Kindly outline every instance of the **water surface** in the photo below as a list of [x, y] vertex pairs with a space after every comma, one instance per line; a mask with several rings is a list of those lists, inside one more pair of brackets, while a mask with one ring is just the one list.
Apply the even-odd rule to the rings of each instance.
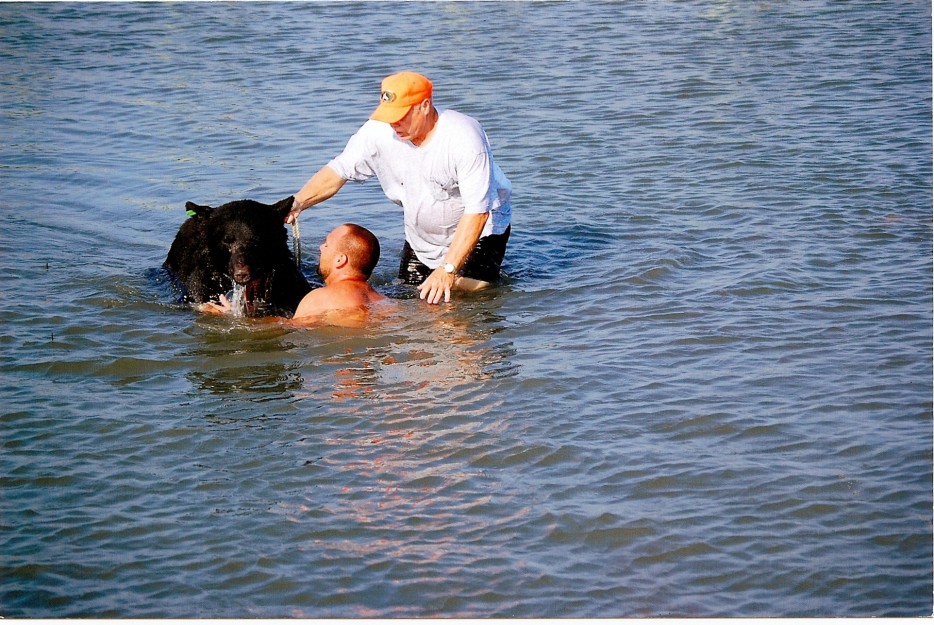
[[[932, 611], [931, 3], [664, 3], [0, 4], [0, 272], [2, 443], [0, 458], [0, 614], [9, 617], [277, 617], [928, 616]], [[401, 215], [374, 183], [352, 187], [301, 217], [305, 251], [343, 221], [361, 222], [380, 236], [384, 251], [374, 284], [398, 300], [404, 316], [372, 328], [299, 330], [279, 324], [199, 315], [177, 304], [159, 269], [189, 201], [215, 205], [244, 196], [271, 203], [294, 192], [340, 149], [374, 106], [380, 78], [399, 69], [417, 69], [434, 78], [437, 103], [480, 118], [514, 190], [514, 226], [501, 287], [447, 306], [429, 307], [392, 282], [402, 241]]]

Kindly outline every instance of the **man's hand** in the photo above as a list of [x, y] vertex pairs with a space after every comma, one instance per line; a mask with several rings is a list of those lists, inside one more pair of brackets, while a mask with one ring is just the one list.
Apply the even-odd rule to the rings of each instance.
[[[485, 224], [489, 217], [489, 213], [465, 213], [461, 218], [455, 230], [453, 240], [442, 262], [452, 264], [456, 267], [463, 263], [478, 242]], [[451, 290], [457, 282], [459, 290], [465, 281], [472, 281], [468, 278], [458, 278], [455, 273], [450, 274], [445, 271], [443, 265], [434, 270], [422, 284], [418, 287], [420, 291], [420, 298], [425, 300], [430, 304], [439, 304], [443, 295], [445, 303], [450, 302]]]
[[296, 222], [302, 210], [299, 206], [298, 200], [297, 199], [293, 201], [293, 205], [290, 211], [286, 216], [285, 221], [286, 224], [292, 224]]
[[232, 313], [232, 307], [227, 297], [223, 293], [219, 297], [219, 303], [209, 302], [202, 303], [197, 306], [197, 310], [204, 313], [215, 314], [220, 315]]
[[443, 296], [445, 303], [450, 302], [450, 297], [451, 291], [456, 279], [456, 275], [447, 273], [443, 267], [439, 267], [434, 270], [422, 284], [418, 286], [420, 293], [419, 298], [425, 300], [430, 304], [439, 304]]

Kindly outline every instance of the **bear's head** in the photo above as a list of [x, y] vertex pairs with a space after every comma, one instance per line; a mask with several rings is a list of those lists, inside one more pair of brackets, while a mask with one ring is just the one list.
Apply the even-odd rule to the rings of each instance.
[[271, 205], [249, 200], [241, 200], [228, 203], [215, 208], [197, 205], [191, 202], [185, 204], [192, 219], [201, 220], [209, 264], [214, 272], [222, 274], [222, 282], [229, 284], [237, 291], [237, 286], [241, 289], [245, 314], [252, 315], [259, 313], [264, 306], [271, 301], [271, 290], [275, 271], [286, 263], [295, 264], [289, 250], [284, 220], [292, 206], [293, 196]]

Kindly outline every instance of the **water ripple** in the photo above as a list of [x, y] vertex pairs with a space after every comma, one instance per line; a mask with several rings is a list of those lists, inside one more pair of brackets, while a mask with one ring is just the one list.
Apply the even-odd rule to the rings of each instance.
[[[0, 217], [2, 436], [0, 443], [0, 604], [7, 617], [288, 617], [331, 618], [916, 616], [931, 614], [931, 3], [851, 7], [828, 3], [596, 4], [327, 4], [163, 5], [1, 4], [0, 168], [7, 183]], [[385, 242], [374, 284], [398, 301], [402, 314], [377, 328], [298, 330], [280, 323], [201, 316], [178, 303], [160, 267], [188, 200], [213, 204], [244, 196], [272, 202], [292, 192], [338, 151], [369, 111], [381, 76], [414, 65], [435, 78], [437, 102], [480, 118], [514, 187], [514, 224], [500, 288], [430, 310], [394, 278], [402, 235], [399, 215], [375, 184], [348, 189], [309, 216], [303, 233], [312, 240], [352, 216]], [[302, 267], [314, 278], [314, 255]]]

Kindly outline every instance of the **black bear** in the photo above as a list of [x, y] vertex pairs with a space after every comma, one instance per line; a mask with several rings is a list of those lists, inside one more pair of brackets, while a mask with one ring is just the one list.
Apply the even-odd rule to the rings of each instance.
[[312, 288], [297, 266], [288, 244], [284, 220], [294, 202], [291, 196], [272, 205], [265, 204], [248, 199], [231, 202], [215, 208], [186, 203], [189, 217], [179, 228], [163, 266], [171, 274], [185, 301], [195, 304], [216, 300], [234, 289], [235, 294], [243, 293], [232, 302], [241, 308], [237, 312], [246, 316], [277, 315], [291, 317], [302, 299]]

